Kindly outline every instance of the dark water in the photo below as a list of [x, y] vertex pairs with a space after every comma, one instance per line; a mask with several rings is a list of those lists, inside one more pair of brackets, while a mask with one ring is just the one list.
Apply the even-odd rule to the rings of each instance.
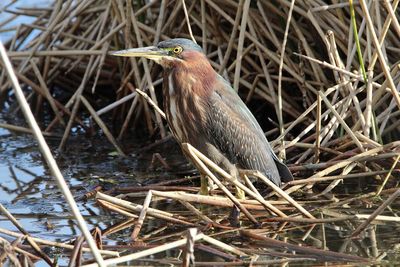
[[[181, 175], [168, 173], [160, 164], [156, 164], [149, 170], [153, 153], [160, 152], [162, 156], [168, 155], [168, 163], [173, 166], [188, 170], [193, 169], [182, 156], [179, 147], [171, 140], [157, 147], [138, 154], [132, 154], [125, 158], [116, 156], [113, 149], [102, 135], [91, 138], [78, 135], [70, 138], [65, 152], [61, 155], [55, 152], [56, 160], [73, 194], [77, 199], [78, 206], [90, 229], [97, 227], [104, 229], [124, 219], [123, 216], [117, 216], [106, 211], [98, 206], [93, 199], [86, 200], [82, 197], [97, 186], [101, 185], [105, 191], [116, 187], [137, 186], [164, 180], [168, 177], [182, 177]], [[16, 134], [4, 129], [0, 128], [0, 202], [15, 216], [25, 229], [35, 237], [55, 241], [66, 241], [81, 233], [69, 212], [69, 208], [57, 187], [55, 180], [50, 176], [33, 137], [27, 134]], [[111, 238], [104, 240], [105, 244], [115, 244], [129, 240], [129, 233], [125, 235], [111, 235]], [[0, 228], [18, 232], [9, 220], [0, 215]], [[143, 142], [139, 140], [127, 140], [128, 145], [124, 146], [131, 151], [139, 151], [135, 147], [143, 146]], [[54, 152], [59, 140], [47, 139]], [[60, 264], [64, 263], [61, 258]], [[0, 122], [4, 122], [0, 117]], [[42, 266], [39, 262], [37, 266]], [[162, 149], [165, 153], [158, 150]]]
[[[98, 185], [103, 186], [103, 191], [117, 187], [136, 186], [154, 183], [185, 176], [182, 174], [168, 173], [160, 164], [149, 170], [153, 153], [158, 152], [176, 169], [180, 169], [186, 174], [191, 172], [191, 167], [183, 158], [179, 148], [172, 140], [144, 152], [135, 153], [125, 158], [115, 156], [113, 148], [109, 145], [104, 136], [97, 136], [91, 139], [77, 133], [70, 138], [65, 152], [61, 155], [55, 155], [61, 170], [73, 193], [77, 198], [80, 211], [91, 229], [98, 227], [103, 230], [124, 220], [124, 216], [118, 216], [105, 210], [97, 205], [94, 199], [85, 200], [80, 197]], [[46, 168], [33, 138], [26, 134], [16, 134], [0, 128], [0, 201], [19, 221], [33, 236], [54, 241], [66, 241], [80, 234], [79, 230], [75, 222], [71, 218], [68, 207], [55, 182]], [[375, 244], [368, 233], [360, 240], [351, 241], [346, 238], [359, 223], [345, 222], [317, 225], [311, 237], [307, 239], [307, 244], [322, 248], [325, 235], [326, 245], [331, 251], [339, 251], [364, 257], [371, 257], [375, 246], [379, 255], [386, 253], [386, 260], [392, 264], [399, 263], [400, 224], [396, 223], [388, 223], [378, 222], [374, 228]], [[103, 240], [105, 244], [113, 245], [118, 244], [126, 244], [130, 242], [131, 227], [125, 231], [110, 235]], [[143, 140], [125, 140], [124, 148], [130, 151], [140, 151]], [[300, 240], [307, 228], [302, 230], [294, 229], [285, 234], [290, 236], [293, 241]], [[0, 216], [0, 228], [18, 232], [16, 228], [6, 219]], [[69, 261], [56, 251], [47, 251], [53, 256], [58, 256], [60, 265], [66, 265]], [[360, 202], [358, 213], [370, 214], [376, 207], [370, 209], [365, 207], [365, 203]], [[51, 147], [55, 148], [59, 141], [54, 139], [48, 139]], [[207, 253], [199, 255], [197, 259], [210, 260]], [[145, 225], [144, 232], [156, 227], [152, 221], [152, 225]], [[392, 205], [394, 212], [399, 211], [399, 201]], [[221, 209], [212, 210], [213, 214], [227, 212]], [[236, 243], [234, 237], [225, 241]], [[174, 205], [167, 206], [163, 209], [174, 209]], [[47, 266], [42, 262], [38, 262], [36, 266]], [[341, 207], [337, 212], [344, 212]]]
[[[191, 168], [183, 158], [177, 145], [172, 141], [141, 153], [136, 153], [144, 144], [145, 140], [125, 139], [123, 146], [125, 151], [135, 153], [125, 158], [117, 157], [105, 137], [99, 135], [89, 138], [78, 132], [68, 142], [65, 153], [56, 155], [56, 159], [65, 178], [77, 200], [78, 206], [90, 229], [97, 227], [103, 230], [124, 220], [124, 216], [118, 216], [105, 210], [97, 205], [94, 199], [85, 200], [80, 197], [100, 184], [106, 190], [115, 187], [139, 186], [181, 177], [189, 173]], [[48, 240], [64, 242], [80, 234], [79, 229], [69, 213], [69, 209], [44, 163], [34, 140], [30, 135], [13, 133], [0, 127], [0, 201], [18, 220], [27, 231], [34, 236]], [[319, 225], [313, 230], [311, 237], [306, 240], [307, 244], [321, 248], [325, 238], [327, 247], [333, 251], [339, 251], [367, 258], [374, 256], [375, 246], [378, 255], [386, 254], [385, 263], [394, 266], [400, 266], [400, 224], [391, 222], [378, 222], [374, 227], [374, 232], [368, 232], [359, 240], [351, 241], [346, 238], [360, 222], [342, 222]], [[158, 164], [155, 169], [149, 169], [153, 153], [160, 153], [170, 165], [182, 170], [183, 174], [169, 173]], [[103, 241], [110, 245], [129, 243], [131, 228], [125, 231], [107, 236]], [[294, 229], [285, 234], [293, 241], [299, 241], [307, 229], [305, 226], [302, 230]], [[359, 203], [357, 211], [352, 204], [352, 212], [371, 214], [377, 207], [366, 208], [368, 201]], [[342, 186], [342, 192], [347, 195], [363, 191], [365, 185]], [[18, 232], [9, 220], [0, 215], [0, 228]], [[49, 0], [40, 1], [19, 1], [19, 5], [46, 6]], [[31, 22], [32, 18], [22, 16], [9, 27]], [[388, 215], [399, 214], [400, 203], [397, 199]], [[3, 42], [13, 36], [12, 32], [0, 33], [0, 38]], [[53, 149], [57, 147], [59, 139], [47, 139]], [[68, 259], [60, 254], [59, 265], [68, 265]], [[206, 253], [197, 256], [198, 260], [212, 260]], [[222, 208], [210, 212], [216, 215], [227, 213]], [[155, 227], [146, 224], [143, 230], [148, 231]], [[45, 251], [53, 256], [58, 256], [57, 251]], [[164, 205], [164, 209], [174, 209], [173, 205]], [[0, 22], [8, 18], [0, 13]], [[43, 262], [38, 262], [35, 266], [48, 266]], [[235, 244], [235, 237], [225, 240]], [[342, 207], [337, 212], [349, 211]], [[0, 235], [10, 240], [15, 239], [1, 234]], [[7, 121], [11, 123], [24, 124], [16, 121]], [[34, 31], [32, 35], [27, 41], [38, 33]], [[377, 243], [370, 237], [375, 235]], [[0, 113], [0, 122], [6, 122], [2, 119]], [[289, 266], [299, 266], [297, 263]], [[0, 8], [5, 3], [1, 2]], [[177, 256], [173, 253], [169, 256]]]

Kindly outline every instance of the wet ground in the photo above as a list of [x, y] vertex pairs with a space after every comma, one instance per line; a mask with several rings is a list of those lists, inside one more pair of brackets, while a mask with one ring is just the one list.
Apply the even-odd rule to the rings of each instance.
[[[179, 147], [171, 140], [152, 149], [146, 150], [137, 154], [132, 154], [125, 158], [117, 156], [113, 149], [102, 135], [90, 138], [80, 135], [70, 137], [65, 153], [56, 153], [56, 149], [59, 140], [50, 138], [48, 142], [55, 152], [57, 162], [73, 194], [78, 201], [79, 208], [86, 221], [91, 229], [97, 227], [104, 229], [124, 218], [108, 212], [98, 206], [93, 199], [86, 200], [83, 195], [100, 185], [105, 191], [116, 187], [139, 186], [164, 180], [169, 177], [182, 177], [185, 175], [168, 172], [157, 160], [152, 164], [152, 154], [160, 151], [162, 156], [168, 155], [168, 163], [175, 167], [177, 166], [185, 173], [189, 173], [192, 168], [181, 155]], [[70, 215], [69, 208], [57, 187], [55, 180], [50, 176], [33, 137], [28, 134], [19, 134], [0, 128], [0, 201], [19, 221], [26, 230], [34, 236], [48, 240], [57, 241], [66, 241], [79, 234], [79, 230], [75, 222]], [[139, 146], [143, 147], [143, 141], [137, 140], [126, 140], [129, 151], [139, 151]], [[0, 228], [19, 232], [8, 219], [0, 216]], [[106, 244], [114, 244], [129, 240], [129, 234], [125, 236], [113, 235], [111, 239], [104, 240]], [[0, 113], [0, 122], [4, 122]]]
[[[106, 190], [130, 186], [140, 186], [177, 178], [181, 178], [188, 174], [193, 174], [192, 167], [183, 159], [178, 146], [171, 140], [162, 144], [146, 150], [140, 150], [146, 141], [140, 140], [125, 140], [124, 148], [130, 151], [140, 151], [125, 158], [116, 156], [113, 149], [102, 135], [89, 138], [79, 134], [75, 134], [70, 139], [66, 150], [63, 154], [56, 153], [57, 162], [74, 195], [76, 196], [80, 210], [90, 228], [98, 227], [103, 230], [124, 220], [124, 216], [117, 216], [98, 206], [93, 199], [86, 200], [81, 196], [100, 185]], [[17, 134], [0, 128], [0, 201], [20, 222], [33, 236], [54, 241], [66, 241], [79, 234], [79, 230], [75, 222], [71, 218], [68, 207], [57, 187], [44, 164], [33, 137], [27, 134]], [[378, 222], [373, 233], [368, 232], [362, 240], [350, 241], [345, 237], [355, 228], [349, 221], [318, 226], [313, 232], [313, 237], [308, 239], [308, 243], [316, 247], [324, 247], [322, 240], [326, 240], [326, 245], [331, 250], [344, 252], [364, 257], [371, 257], [371, 253], [387, 254], [386, 259], [392, 263], [399, 262], [399, 254], [400, 228], [399, 224]], [[109, 235], [103, 240], [105, 244], [126, 244], [130, 242], [130, 229], [116, 234]], [[152, 166], [152, 157], [154, 153], [160, 153], [173, 168], [182, 172], [178, 173], [169, 172], [157, 161]], [[15, 227], [5, 217], [0, 217], [0, 228], [17, 231]], [[360, 202], [360, 209], [355, 212], [369, 214], [376, 208], [369, 209], [364, 202]], [[305, 231], [294, 230], [289, 232], [293, 240], [300, 240]], [[55, 150], [59, 141], [50, 137], [49, 144]], [[62, 266], [69, 262], [61, 256], [59, 262]], [[363, 185], [353, 186], [354, 191], [363, 189]], [[173, 205], [165, 205], [164, 209], [174, 209]], [[391, 207], [395, 210], [399, 208], [398, 202]], [[43, 263], [39, 262], [36, 266], [47, 266]], [[52, 256], [57, 255], [57, 251], [51, 251]], [[143, 229], [147, 232], [153, 225]], [[202, 254], [203, 259], [207, 260], [206, 254]], [[376, 241], [371, 238], [374, 234]]]
[[[126, 219], [122, 216], [111, 213], [97, 205], [94, 199], [86, 200], [83, 195], [100, 185], [105, 191], [109, 189], [144, 185], [182, 177], [193, 174], [192, 167], [182, 158], [179, 147], [172, 141], [138, 153], [146, 144], [147, 140], [131, 139], [124, 139], [124, 151], [135, 153], [125, 158], [118, 157], [104, 136], [99, 134], [88, 138], [76, 128], [71, 137], [64, 153], [57, 153], [56, 149], [60, 139], [47, 139], [55, 154], [58, 163], [66, 180], [77, 200], [80, 211], [91, 229], [98, 227], [103, 230]], [[27, 231], [34, 236], [48, 240], [64, 242], [80, 234], [79, 229], [69, 213], [69, 209], [54, 180], [49, 174], [33, 138], [27, 134], [19, 134], [0, 128], [0, 201], [18, 220]], [[293, 243], [303, 243], [320, 248], [328, 247], [331, 251], [338, 251], [367, 258], [377, 257], [385, 260], [387, 265], [400, 266], [400, 223], [379, 221], [358, 240], [349, 240], [347, 237], [361, 222], [347, 221], [317, 225], [312, 234], [305, 242], [301, 240], [308, 228], [290, 230], [282, 235], [290, 238]], [[376, 183], [356, 183], [350, 184], [347, 181], [334, 190], [342, 198], [376, 190]], [[353, 204], [351, 208], [341, 207], [335, 210], [340, 213], [356, 213], [371, 214], [383, 200], [373, 202], [373, 198]], [[107, 245], [130, 243], [130, 228], [117, 234], [108, 235], [103, 241]], [[160, 153], [177, 172], [168, 172], [158, 161], [152, 166], [153, 153]], [[17, 231], [9, 220], [0, 215], [0, 228], [13, 231]], [[384, 215], [399, 216], [400, 200], [397, 200]], [[20, 6], [28, 4], [46, 6], [48, 0], [32, 1], [19, 1]], [[222, 217], [230, 211], [214, 208], [207, 214]], [[32, 22], [32, 17], [22, 17], [9, 26]], [[12, 32], [0, 33], [0, 40], [6, 40], [14, 36]], [[0, 122], [8, 122], [13, 124], [24, 125], [23, 121], [13, 120], [3, 120], [0, 113]], [[208, 254], [197, 255], [198, 260], [216, 260], [210, 258]], [[173, 204], [164, 203], [162, 207], [166, 210], [177, 209]], [[152, 225], [145, 225], [143, 232], [156, 228], [152, 221]], [[60, 257], [59, 262], [61, 266], [68, 264], [67, 258]], [[56, 251], [45, 251], [53, 256], [62, 255]], [[228, 242], [234, 245], [236, 241], [234, 235]], [[38, 262], [35, 266], [48, 266], [43, 262]], [[305, 263], [301, 265], [313, 265], [313, 263]], [[299, 266], [299, 264], [290, 264], [290, 266]], [[169, 256], [176, 256], [175, 251]], [[137, 198], [138, 203], [144, 199]], [[308, 209], [314, 208], [309, 204]]]

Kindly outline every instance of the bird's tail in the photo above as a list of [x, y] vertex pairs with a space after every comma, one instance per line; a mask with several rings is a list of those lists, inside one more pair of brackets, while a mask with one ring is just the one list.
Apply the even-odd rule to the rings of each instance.
[[274, 158], [275, 162], [276, 165], [280, 176], [282, 181], [285, 182], [289, 182], [293, 180], [294, 180], [293, 176], [289, 169], [288, 168], [285, 164], [281, 162], [277, 159]]

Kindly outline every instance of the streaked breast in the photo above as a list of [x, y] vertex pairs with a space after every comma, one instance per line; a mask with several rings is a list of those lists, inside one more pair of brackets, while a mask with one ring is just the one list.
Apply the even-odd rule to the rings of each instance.
[[164, 108], [166, 112], [167, 121], [172, 132], [177, 141], [181, 143], [185, 142], [194, 143], [198, 135], [199, 130], [201, 130], [203, 122], [202, 115], [203, 110], [200, 98], [191, 90], [196, 81], [193, 77], [187, 77], [187, 83], [185, 83], [185, 87], [175, 84], [172, 71], [168, 75], [164, 75], [164, 86], [167, 82], [168, 88], [164, 87], [164, 102], [165, 104]]

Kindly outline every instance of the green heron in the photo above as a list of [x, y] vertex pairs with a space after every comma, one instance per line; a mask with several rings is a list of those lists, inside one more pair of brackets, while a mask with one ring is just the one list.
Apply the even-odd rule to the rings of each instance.
[[[241, 99], [228, 82], [215, 71], [200, 46], [188, 39], [178, 38], [160, 42], [157, 46], [144, 47], [111, 52], [112, 55], [127, 57], [143, 57], [153, 60], [164, 68], [163, 79], [163, 88], [164, 106], [169, 127], [178, 143], [189, 143], [236, 178], [239, 178], [239, 169], [258, 170], [279, 186], [282, 181], [289, 181], [293, 179], [292, 175], [286, 165], [281, 162], [274, 153], [263, 131], [255, 118]], [[202, 193], [207, 193], [206, 179], [202, 176]]]

